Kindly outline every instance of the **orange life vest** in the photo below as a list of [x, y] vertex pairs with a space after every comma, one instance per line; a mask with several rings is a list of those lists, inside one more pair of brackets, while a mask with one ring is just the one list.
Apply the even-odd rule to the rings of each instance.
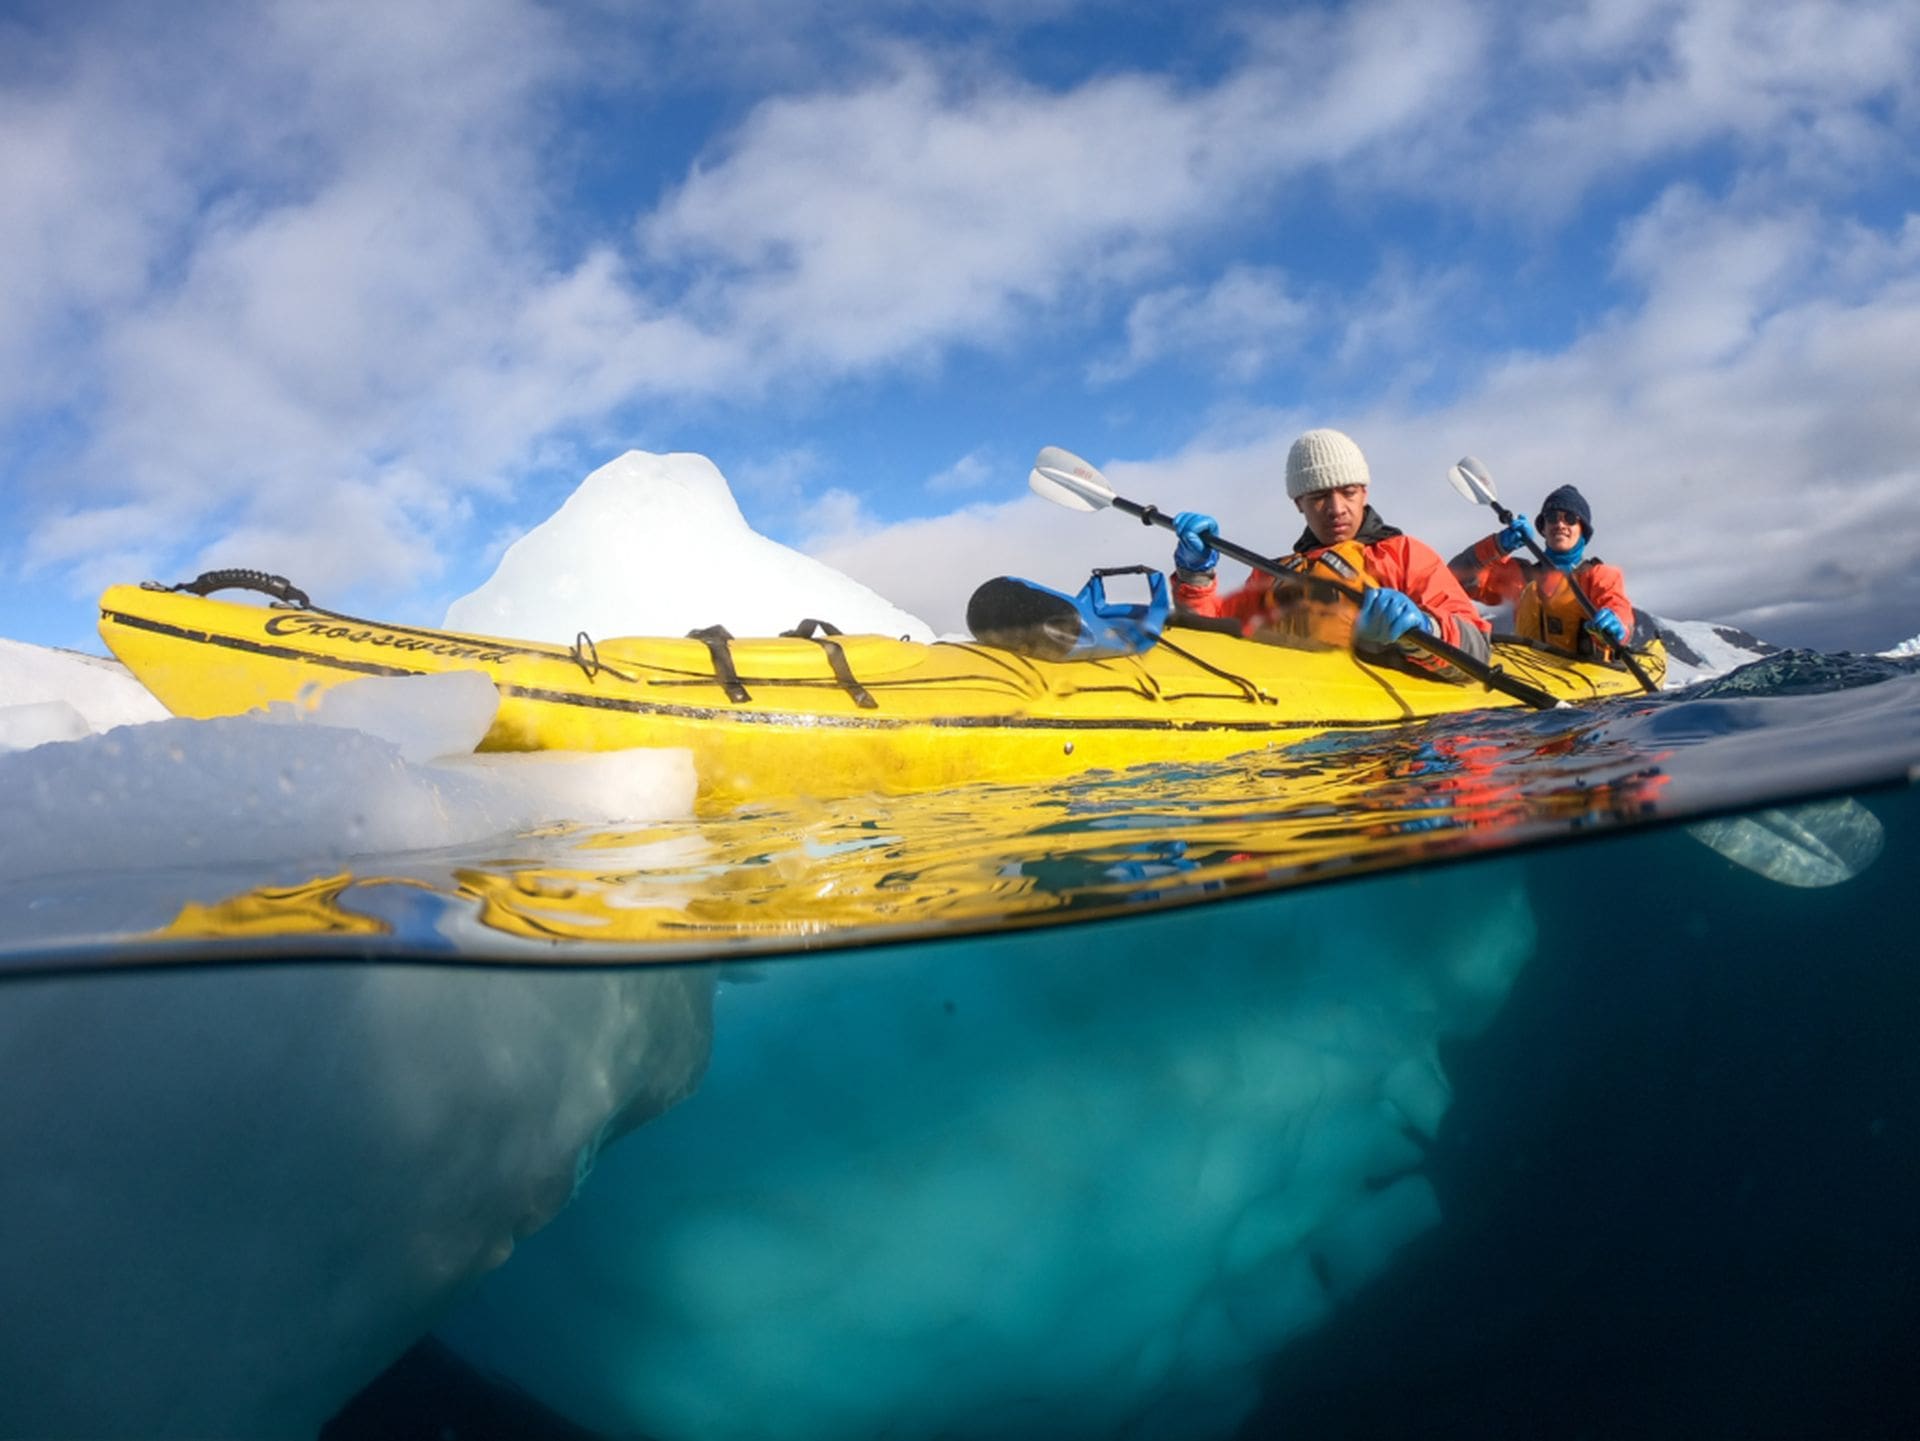
[[[1267, 636], [1310, 649], [1335, 648], [1349, 648], [1355, 616], [1354, 606], [1308, 586], [1291, 586], [1283, 577], [1276, 577], [1270, 594], [1267, 613], [1257, 628]], [[1298, 573], [1317, 573], [1360, 591], [1379, 584], [1366, 569], [1366, 544], [1354, 538], [1329, 547], [1318, 548], [1309, 554], [1292, 554], [1277, 560], [1282, 569]]]
[[1542, 569], [1526, 586], [1515, 602], [1513, 626], [1516, 634], [1568, 654], [1612, 659], [1614, 649], [1585, 629], [1588, 616], [1575, 589], [1579, 574], [1600, 562], [1596, 558], [1584, 560], [1570, 575], [1550, 566]]

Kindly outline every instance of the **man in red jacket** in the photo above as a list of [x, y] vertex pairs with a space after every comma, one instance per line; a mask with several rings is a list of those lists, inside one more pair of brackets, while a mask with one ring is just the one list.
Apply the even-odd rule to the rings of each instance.
[[1359, 608], [1318, 603], [1309, 589], [1257, 572], [1237, 591], [1221, 596], [1215, 581], [1217, 521], [1207, 514], [1186, 511], [1176, 516], [1174, 603], [1193, 613], [1239, 619], [1245, 634], [1274, 629], [1306, 643], [1351, 645], [1364, 654], [1393, 654], [1447, 679], [1468, 679], [1456, 667], [1408, 643], [1416, 634], [1432, 635], [1483, 663], [1489, 658], [1488, 626], [1441, 557], [1427, 545], [1386, 524], [1368, 504], [1370, 473], [1363, 453], [1353, 440], [1337, 430], [1317, 429], [1304, 433], [1289, 450], [1285, 487], [1308, 526], [1289, 555], [1275, 562], [1289, 569], [1319, 574], [1367, 593]]
[[[1548, 495], [1532, 529], [1524, 516], [1516, 517], [1504, 530], [1484, 538], [1449, 562], [1453, 572], [1471, 597], [1495, 605], [1514, 603], [1514, 633], [1567, 654], [1612, 659], [1612, 648], [1626, 644], [1636, 622], [1620, 570], [1584, 553], [1593, 532], [1591, 508], [1576, 487], [1563, 485]], [[1546, 557], [1547, 564], [1534, 563], [1515, 555], [1531, 540]], [[1590, 620], [1575, 587], [1592, 603], [1595, 612]]]

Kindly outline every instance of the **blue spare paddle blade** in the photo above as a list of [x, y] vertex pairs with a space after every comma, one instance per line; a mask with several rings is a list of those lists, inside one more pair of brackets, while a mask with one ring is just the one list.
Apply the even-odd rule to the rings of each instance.
[[[1094, 660], [1141, 654], [1157, 643], [1171, 609], [1171, 594], [1164, 575], [1145, 566], [1096, 570], [1078, 595], [1072, 596], [1014, 576], [994, 578], [978, 588], [969, 601], [967, 616], [968, 629], [977, 639], [1033, 658], [1058, 661]], [[1149, 598], [1145, 603], [1116, 602], [1106, 596], [1104, 578], [1117, 574], [1142, 574], [1148, 578]]]

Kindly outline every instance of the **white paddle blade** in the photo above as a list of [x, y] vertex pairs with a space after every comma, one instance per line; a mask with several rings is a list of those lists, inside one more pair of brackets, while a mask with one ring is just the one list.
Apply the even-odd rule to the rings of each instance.
[[1053, 445], [1041, 448], [1029, 478], [1030, 489], [1047, 499], [1070, 509], [1089, 512], [1104, 508], [1111, 504], [1114, 494], [1095, 467], [1069, 452]]
[[1481, 463], [1471, 456], [1466, 456], [1449, 469], [1448, 476], [1450, 482], [1461, 495], [1477, 504], [1490, 505], [1497, 501], [1497, 492], [1491, 475]]

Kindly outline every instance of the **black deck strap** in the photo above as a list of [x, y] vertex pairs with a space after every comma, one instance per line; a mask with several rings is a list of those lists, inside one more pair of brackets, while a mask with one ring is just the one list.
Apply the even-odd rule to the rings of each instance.
[[784, 637], [808, 639], [820, 645], [836, 678], [859, 708], [878, 709], [877, 702], [853, 675], [843, 649], [833, 637], [841, 635], [840, 629], [829, 622], [806, 617], [795, 628], [781, 633]]
[[599, 658], [595, 644], [586, 632], [582, 631], [577, 634], [570, 652], [571, 656], [582, 669], [590, 683], [603, 671], [623, 681], [634, 682], [637, 678], [602, 662]]
[[742, 684], [730, 651], [731, 634], [723, 625], [714, 626], [688, 631], [688, 637], [705, 643], [712, 658], [716, 677], [723, 687], [729, 700], [735, 703], [748, 703], [752, 697]]
[[1216, 677], [1229, 681], [1240, 687], [1246, 699], [1271, 704], [1277, 704], [1277, 699], [1267, 694], [1247, 679], [1210, 663], [1176, 645], [1163, 635], [1159, 643], [1160, 648], [1170, 651]]
[[251, 569], [223, 569], [201, 573], [194, 581], [167, 586], [148, 581], [145, 588], [204, 596], [221, 589], [252, 589], [302, 609], [311, 608], [310, 599], [304, 591], [290, 583], [285, 577]]
[[1176, 608], [1170, 612], [1167, 624], [1172, 627], [1244, 637], [1243, 622], [1229, 616], [1211, 616]]

